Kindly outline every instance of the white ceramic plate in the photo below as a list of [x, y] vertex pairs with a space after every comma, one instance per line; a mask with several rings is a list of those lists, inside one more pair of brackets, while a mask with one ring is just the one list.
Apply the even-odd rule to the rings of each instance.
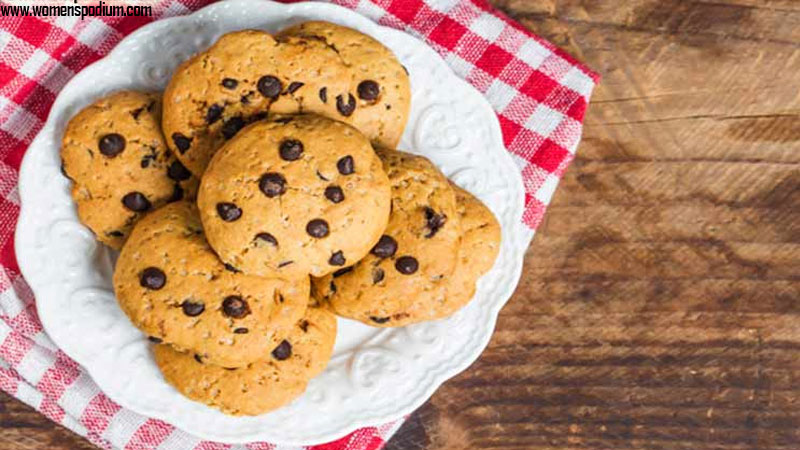
[[[234, 0], [211, 5], [188, 16], [161, 20], [144, 27], [124, 39], [108, 56], [83, 70], [70, 81], [57, 98], [46, 124], [26, 153], [20, 176], [21, 214], [16, 234], [16, 250], [22, 272], [35, 294], [40, 318], [53, 341], [88, 370], [101, 389], [118, 404], [142, 414], [161, 419], [197, 436], [210, 440], [239, 443], [261, 440], [288, 445], [316, 444], [336, 439], [360, 427], [381, 424], [410, 413], [430, 397], [438, 386], [473, 363], [489, 341], [498, 312], [517, 286], [524, 254], [532, 234], [521, 222], [524, 201], [521, 174], [502, 144], [500, 129], [492, 108], [476, 90], [454, 75], [443, 60], [422, 42], [404, 33], [380, 26], [344, 8], [318, 3], [279, 4], [266, 1]], [[79, 223], [69, 192], [69, 182], [60, 174], [59, 143], [66, 122], [77, 111], [99, 97], [122, 88], [161, 90], [178, 63], [216, 40], [223, 33], [246, 28], [274, 31], [294, 23], [312, 19], [333, 21], [366, 32], [392, 49], [410, 72], [413, 95], [410, 119], [400, 147], [427, 156], [456, 182], [481, 198], [492, 210], [502, 224], [502, 246], [495, 268], [481, 280], [473, 303], [449, 319], [396, 329], [377, 329], [341, 319], [334, 356], [327, 370], [311, 382], [305, 395], [286, 407], [258, 417], [231, 417], [182, 396], [164, 381], [151, 358], [145, 337], [124, 317], [113, 296], [111, 280], [115, 254], [95, 242], [92, 233]]]

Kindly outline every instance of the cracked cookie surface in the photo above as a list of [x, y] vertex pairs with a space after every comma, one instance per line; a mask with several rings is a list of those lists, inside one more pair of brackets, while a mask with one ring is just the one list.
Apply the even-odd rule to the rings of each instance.
[[378, 240], [388, 220], [390, 207], [389, 181], [368, 140], [357, 130], [346, 124], [315, 115], [281, 117], [252, 124], [217, 152], [203, 177], [198, 197], [198, 205], [209, 242], [224, 262], [246, 273], [258, 275], [285, 274], [295, 275], [308, 274], [319, 276], [336, 271], [362, 258]]
[[[223, 35], [213, 46], [182, 64], [176, 71], [165, 92], [163, 127], [169, 145], [188, 168], [195, 174], [202, 174], [215, 151], [248, 124], [263, 118], [269, 113], [316, 113], [360, 127], [374, 142], [393, 146], [402, 134], [407, 119], [410, 96], [408, 77], [392, 53], [374, 40], [347, 28], [338, 27], [334, 37], [330, 37], [321, 31], [299, 29], [304, 33], [295, 35], [292, 29], [276, 37], [262, 31], [246, 30]], [[364, 64], [365, 58], [379, 58], [375, 63]], [[366, 88], [362, 85], [364, 81], [375, 81]]]
[[94, 232], [98, 240], [115, 249], [121, 248], [136, 221], [143, 215], [171, 201], [195, 197], [198, 181], [169, 151], [160, 129], [161, 107], [158, 94], [130, 91], [120, 91], [99, 100], [82, 110], [69, 121], [62, 139], [61, 156], [65, 175], [73, 181], [71, 194], [76, 203], [80, 220]]
[[290, 280], [250, 276], [232, 271], [221, 263], [205, 240], [196, 207], [190, 202], [177, 202], [165, 206], [143, 218], [135, 227], [118, 260], [113, 278], [115, 293], [120, 306], [136, 327], [156, 340], [199, 355], [205, 361], [227, 367], [238, 367], [259, 359], [273, 349], [272, 343], [286, 334], [304, 313], [309, 299], [309, 288], [307, 276]]
[[[311, 21], [295, 25], [278, 33], [278, 39], [289, 36], [320, 39], [337, 52], [345, 63], [351, 70], [351, 78], [347, 98], [330, 96], [328, 109], [318, 111], [349, 123], [366, 135], [378, 146], [389, 148], [395, 148], [399, 142], [405, 127], [409, 111], [411, 96], [409, 78], [405, 68], [397, 59], [393, 52], [371, 37], [352, 29], [328, 22], [320, 21]], [[339, 113], [340, 105], [349, 105], [350, 99], [349, 95], [353, 95], [355, 107], [351, 115], [343, 119], [330, 110], [330, 106], [336, 106]]]
[[261, 359], [244, 367], [232, 369], [209, 364], [189, 353], [182, 353], [167, 345], [156, 345], [153, 349], [156, 362], [167, 381], [188, 398], [204, 403], [231, 415], [258, 415], [285, 405], [304, 392], [308, 380], [322, 372], [330, 359], [336, 335], [336, 319], [332, 313], [318, 308], [309, 308], [303, 318], [296, 323], [285, 339]]
[[322, 303], [327, 303], [337, 315], [358, 320], [372, 326], [383, 327], [401, 326], [425, 320], [441, 305], [446, 302], [448, 278], [454, 270], [460, 238], [460, 228], [454, 191], [446, 177], [426, 158], [398, 151], [381, 149], [377, 150], [391, 183], [392, 209], [387, 228], [369, 254], [357, 263], [338, 272], [312, 281], [312, 295]]

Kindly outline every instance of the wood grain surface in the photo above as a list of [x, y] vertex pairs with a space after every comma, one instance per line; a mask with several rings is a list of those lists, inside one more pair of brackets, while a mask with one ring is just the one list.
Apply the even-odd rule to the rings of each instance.
[[800, 449], [800, 1], [736, 0], [692, 1], [670, 0], [497, 0], [497, 5], [513, 17], [586, 61], [605, 77], [591, 103], [577, 160], [567, 173], [528, 252], [522, 283], [502, 312], [491, 345], [470, 369], [444, 385], [403, 427], [387, 449], [542, 449], [547, 448]]
[[[399, 431], [387, 449], [542, 449], [547, 448], [800, 449], [800, 0], [495, 0], [495, 4], [514, 18], [587, 62], [604, 76], [590, 106], [579, 154], [558, 190], [544, 222], [527, 253], [523, 278], [514, 296], [501, 313], [493, 340], [478, 362], [444, 386]], [[4, 395], [0, 399], [0, 448], [86, 448], [83, 441]]]

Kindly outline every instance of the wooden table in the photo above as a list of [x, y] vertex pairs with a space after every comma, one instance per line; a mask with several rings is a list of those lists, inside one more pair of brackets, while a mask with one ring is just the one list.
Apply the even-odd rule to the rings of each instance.
[[[569, 50], [603, 74], [604, 80], [593, 97], [578, 158], [570, 168], [529, 251], [520, 287], [501, 315], [491, 344], [477, 363], [442, 387], [404, 426], [389, 445], [388, 449], [681, 448], [800, 448], [800, 0], [497, 0], [497, 5], [535, 31]], [[6, 396], [0, 397], [0, 448], [83, 448], [87, 444]]]

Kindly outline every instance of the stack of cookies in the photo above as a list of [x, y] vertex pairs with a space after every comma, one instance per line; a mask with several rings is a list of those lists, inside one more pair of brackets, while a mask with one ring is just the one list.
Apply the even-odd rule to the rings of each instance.
[[322, 372], [331, 356], [336, 336], [337, 315], [377, 327], [395, 327], [449, 316], [473, 298], [476, 281], [492, 267], [499, 249], [500, 227], [491, 212], [476, 198], [453, 184], [426, 158], [394, 150], [404, 130], [411, 98], [407, 72], [388, 49], [363, 33], [326, 22], [306, 22], [273, 35], [252, 29], [223, 35], [212, 47], [179, 66], [163, 95], [125, 90], [103, 98], [78, 113], [66, 127], [62, 148], [63, 170], [73, 182], [72, 194], [81, 220], [105, 244], [120, 251], [114, 275], [114, 289], [123, 312], [152, 340], [154, 357], [166, 380], [186, 396], [234, 415], [257, 415], [281, 406], [302, 394], [309, 380]]

